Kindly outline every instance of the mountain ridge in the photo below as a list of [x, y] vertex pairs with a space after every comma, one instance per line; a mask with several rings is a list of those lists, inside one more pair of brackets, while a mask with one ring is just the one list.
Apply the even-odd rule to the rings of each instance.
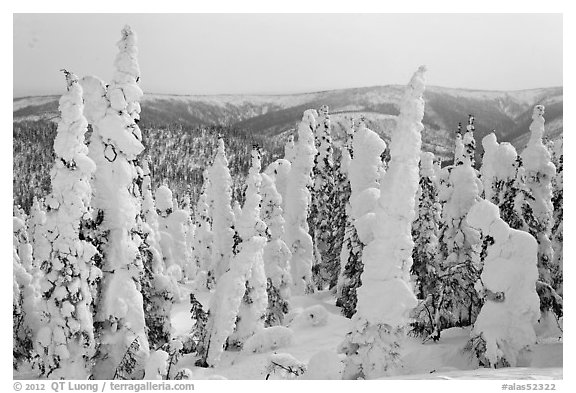
[[[193, 126], [224, 125], [245, 129], [251, 132], [273, 138], [283, 138], [295, 128], [304, 110], [322, 105], [329, 105], [336, 139], [342, 139], [350, 122], [350, 118], [365, 117], [367, 124], [388, 141], [395, 126], [395, 118], [399, 112], [400, 103], [404, 89], [403, 85], [391, 84], [288, 94], [234, 94], [200, 95], [146, 93], [141, 101], [142, 111], [141, 127], [156, 128], [178, 123]], [[511, 142], [520, 150], [525, 142], [533, 106], [539, 104], [546, 105], [547, 137], [554, 138], [561, 136], [563, 129], [563, 86], [515, 90], [491, 90], [463, 89], [429, 85], [423, 95], [426, 102], [424, 121], [423, 146], [446, 160], [450, 158], [454, 133], [459, 123], [467, 123], [468, 114], [474, 114], [476, 119], [476, 137], [481, 155], [481, 138], [494, 129], [499, 140]], [[14, 98], [13, 121], [42, 118], [54, 120], [58, 118], [58, 95], [46, 95]]]

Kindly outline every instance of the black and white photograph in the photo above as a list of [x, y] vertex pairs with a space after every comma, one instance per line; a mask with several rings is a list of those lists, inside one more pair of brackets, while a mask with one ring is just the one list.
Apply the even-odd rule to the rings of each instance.
[[[563, 74], [564, 16], [542, 8], [540, 13], [434, 13], [344, 12], [218, 12], [120, 13], [16, 12], [12, 13], [13, 83], [12, 112], [13, 352], [10, 391], [201, 390], [203, 380], [380, 380], [379, 392], [397, 380], [464, 380], [498, 380], [489, 390], [563, 390]], [[232, 382], [220, 382], [219, 389], [240, 389]], [[443, 384], [425, 390], [440, 391]]]

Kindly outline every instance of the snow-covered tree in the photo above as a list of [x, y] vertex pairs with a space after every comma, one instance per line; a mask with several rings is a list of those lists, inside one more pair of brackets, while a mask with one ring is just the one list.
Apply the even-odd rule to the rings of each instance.
[[418, 191], [416, 196], [417, 208], [416, 218], [412, 227], [412, 234], [414, 245], [412, 256], [413, 262], [411, 270], [415, 284], [416, 294], [420, 302], [414, 313], [415, 320], [412, 324], [414, 334], [432, 334], [433, 324], [431, 313], [437, 300], [439, 264], [439, 231], [441, 219], [441, 206], [439, 202], [434, 169], [433, 165], [434, 155], [429, 152], [422, 152], [420, 163], [420, 177]]
[[363, 271], [362, 252], [364, 245], [369, 243], [373, 239], [372, 228], [372, 223], [375, 217], [374, 212], [380, 194], [379, 185], [379, 177], [382, 172], [380, 157], [386, 148], [385, 142], [373, 131], [366, 127], [364, 119], [360, 118], [352, 140], [351, 160], [348, 166], [348, 176], [350, 184], [350, 195], [347, 226], [343, 246], [345, 255], [341, 255], [344, 270], [342, 280], [342, 291], [339, 300], [344, 315], [351, 318], [356, 311], [357, 295], [357, 289], [362, 285], [361, 276]]
[[552, 285], [561, 297], [563, 293], [563, 139], [555, 140], [551, 146], [552, 160], [556, 168], [556, 175], [552, 180], [553, 192], [552, 202], [553, 204], [553, 213], [554, 223], [552, 227], [552, 237], [551, 237], [554, 254], [552, 277]]
[[[175, 272], [177, 276], [183, 278], [186, 272], [191, 270], [190, 266], [192, 263], [190, 252], [187, 247], [186, 238], [187, 227], [190, 223], [190, 218], [188, 212], [183, 209], [178, 209], [174, 202], [174, 198], [172, 192], [166, 185], [161, 185], [156, 192], [156, 201], [158, 216], [159, 228], [161, 235], [162, 250], [166, 258], [166, 264], [169, 269]], [[190, 272], [195, 273], [195, 269]]]
[[204, 342], [200, 345], [199, 352], [203, 355], [197, 364], [203, 366], [214, 366], [219, 363], [226, 341], [234, 333], [241, 306], [247, 292], [247, 288], [254, 288], [248, 294], [254, 303], [245, 308], [239, 320], [241, 324], [232, 340], [238, 342], [238, 338], [244, 338], [246, 333], [253, 331], [263, 325], [267, 304], [266, 281], [263, 259], [263, 252], [267, 239], [260, 234], [265, 234], [266, 226], [260, 218], [260, 208], [261, 198], [259, 190], [261, 180], [259, 172], [260, 168], [260, 160], [259, 153], [253, 152], [245, 203], [237, 228], [243, 242], [239, 245], [239, 252], [233, 256], [229, 270], [225, 272], [217, 282], [216, 289], [210, 300], [209, 314]]
[[291, 284], [290, 265], [289, 265], [291, 254], [289, 248], [282, 239], [284, 232], [284, 223], [283, 212], [281, 207], [282, 203], [281, 195], [277, 191], [275, 183], [275, 178], [266, 174], [262, 174], [262, 204], [261, 215], [262, 219], [268, 228], [268, 236], [269, 240], [266, 244], [263, 253], [264, 264], [267, 280], [268, 305], [266, 315], [265, 326], [283, 325], [284, 316], [289, 312], [290, 288]]
[[207, 273], [210, 268], [210, 263], [212, 252], [212, 235], [211, 220], [209, 214], [208, 197], [206, 191], [208, 187], [209, 180], [207, 171], [204, 171], [204, 183], [202, 191], [197, 203], [195, 211], [195, 224], [196, 228], [192, 245], [192, 263], [198, 268], [199, 273], [196, 279], [196, 288], [207, 288]]
[[426, 299], [434, 290], [435, 286], [433, 282], [437, 273], [437, 269], [439, 245], [438, 237], [441, 214], [441, 206], [438, 199], [438, 191], [435, 185], [433, 164], [434, 156], [431, 152], [423, 152], [421, 155], [419, 188], [416, 196], [418, 208], [416, 218], [413, 224], [412, 232], [414, 241], [413, 258], [411, 273], [415, 276], [418, 299]]
[[31, 207], [27, 225], [28, 229], [28, 237], [32, 245], [32, 263], [33, 269], [32, 274], [40, 272], [38, 271], [43, 261], [47, 261], [49, 257], [50, 245], [46, 237], [45, 231], [46, 215], [45, 207], [43, 205], [43, 201], [38, 200], [35, 196]]
[[101, 80], [93, 77], [84, 77], [82, 83], [85, 93], [85, 114], [93, 129], [89, 146], [89, 155], [96, 164], [96, 171], [93, 184], [94, 193], [93, 204], [97, 214], [102, 216], [100, 231], [103, 235], [103, 277], [101, 295], [95, 320], [95, 325], [100, 343], [93, 375], [97, 379], [130, 378], [143, 371], [145, 362], [149, 352], [141, 290], [141, 280], [143, 268], [139, 247], [142, 240], [138, 234], [136, 221], [141, 211], [138, 182], [139, 174], [135, 161], [144, 148], [141, 142], [142, 136], [137, 122], [140, 110], [139, 101], [144, 94], [138, 85], [140, 75], [137, 57], [138, 52], [136, 35], [127, 25], [118, 44], [119, 52], [115, 60], [116, 69], [112, 80], [107, 89]]
[[485, 198], [499, 207], [501, 217], [511, 228], [529, 231], [529, 223], [536, 222], [528, 202], [533, 197], [525, 184], [524, 169], [514, 147], [508, 142], [498, 143], [495, 134], [491, 133], [484, 137], [482, 141], [485, 153], [482, 160], [481, 175]]
[[456, 138], [455, 165], [442, 168], [440, 176], [439, 199], [443, 203], [442, 222], [440, 233], [440, 269], [439, 273], [440, 283], [437, 300], [434, 306], [434, 328], [430, 337], [436, 340], [440, 337], [440, 331], [447, 327], [458, 325], [468, 325], [473, 323], [478, 312], [481, 302], [474, 286], [478, 279], [481, 266], [480, 254], [481, 250], [481, 238], [480, 233], [466, 222], [466, 216], [470, 209], [480, 197], [483, 188], [482, 183], [472, 165], [474, 153], [466, 147], [474, 146], [472, 132], [473, 128], [469, 126], [466, 133], [462, 139]]
[[532, 117], [533, 121], [530, 126], [531, 135], [527, 145], [521, 155], [523, 164], [526, 171], [526, 184], [534, 197], [529, 202], [538, 224], [538, 228], [531, 228], [531, 233], [538, 242], [538, 265], [540, 280], [551, 285], [552, 279], [551, 275], [553, 252], [550, 238], [553, 224], [552, 181], [557, 171], [551, 160], [551, 154], [542, 142], [544, 131], [544, 106], [538, 104], [534, 109]]
[[143, 164], [143, 171], [142, 194], [143, 195], [141, 229], [143, 236], [140, 251], [143, 260], [144, 274], [142, 278], [142, 292], [148, 341], [151, 348], [157, 349], [169, 341], [171, 332], [170, 314], [174, 300], [174, 287], [176, 283], [170, 279], [166, 272], [160, 242], [160, 234], [158, 220], [158, 215], [152, 194], [150, 168], [146, 159]]
[[331, 257], [339, 259], [338, 268], [339, 270], [335, 285], [336, 305], [342, 307], [342, 292], [346, 268], [352, 247], [350, 240], [353, 232], [349, 229], [355, 230], [350, 210], [350, 203], [351, 189], [348, 174], [350, 163], [352, 159], [352, 141], [354, 130], [354, 123], [352, 118], [350, 126], [346, 131], [346, 140], [340, 151], [340, 157], [336, 167], [336, 182], [335, 203], [338, 207], [337, 217], [336, 220], [338, 245], [332, 246], [333, 252], [330, 252]]
[[266, 174], [273, 177], [275, 185], [277, 191], [281, 197], [282, 203], [281, 207], [284, 212], [285, 210], [287, 194], [287, 190], [289, 175], [292, 166], [291, 162], [284, 158], [285, 159], [278, 159], [270, 164], [265, 171]]
[[[264, 244], [255, 254], [251, 269], [246, 282], [246, 290], [239, 309], [234, 333], [228, 339], [228, 345], [241, 348], [246, 340], [258, 331], [264, 328], [268, 304], [267, 285], [267, 280], [263, 257]], [[254, 147], [251, 153], [251, 164], [248, 175], [245, 202], [237, 219], [237, 229], [242, 242], [239, 249], [243, 248], [243, 243], [255, 237], [267, 239], [267, 227], [265, 223], [260, 217], [262, 199], [261, 194], [262, 177], [260, 173], [261, 167], [261, 154], [258, 147]]]
[[[550, 153], [541, 141], [544, 134], [544, 105], [535, 105], [532, 117], [532, 124], [530, 124], [530, 138], [521, 156], [526, 173], [526, 185], [534, 197], [528, 202], [535, 218], [534, 222], [528, 223], [530, 234], [535, 237], [538, 242], [538, 267], [540, 282], [538, 289], [542, 310], [553, 308], [553, 304], [550, 303], [550, 292], [547, 286], [553, 283], [552, 272], [558, 270], [558, 266], [553, 266], [553, 252], [551, 239], [554, 222], [554, 212], [552, 182], [556, 174], [556, 168], [552, 162]], [[556, 310], [557, 315], [562, 313]]]
[[316, 263], [313, 269], [315, 286], [319, 289], [323, 289], [325, 285], [336, 281], [338, 272], [338, 259], [329, 257], [330, 245], [340, 241], [335, 236], [334, 218], [337, 213], [334, 206], [335, 198], [334, 194], [335, 190], [334, 165], [330, 118], [328, 106], [324, 105], [318, 111], [319, 116], [315, 133], [315, 143], [317, 150], [313, 170], [313, 181], [311, 193], [310, 220], [309, 220], [316, 251]]
[[535, 285], [538, 279], [537, 258], [537, 243], [533, 237], [526, 232], [513, 229], [500, 218], [498, 207], [483, 199], [472, 207], [467, 217], [468, 223], [482, 232], [484, 236], [489, 236], [494, 240], [488, 248], [481, 277], [486, 300], [477, 318], [471, 333], [471, 345], [482, 366], [496, 368], [509, 366], [514, 367], [531, 364], [527, 358], [531, 346], [537, 342], [534, 327], [540, 317], [539, 300]]
[[285, 211], [286, 228], [285, 241], [292, 253], [291, 264], [291, 271], [293, 282], [293, 294], [303, 294], [313, 291], [311, 279], [313, 256], [313, 244], [307, 221], [310, 203], [310, 193], [307, 186], [311, 183], [311, 176], [314, 163], [314, 158], [317, 152], [314, 140], [314, 132], [316, 128], [316, 110], [306, 110], [298, 127], [298, 141], [295, 147], [295, 157], [292, 163], [287, 184]]
[[291, 133], [288, 137], [284, 149], [284, 157], [288, 162], [292, 163], [295, 161], [297, 154], [297, 148], [294, 139], [294, 135]]
[[22, 364], [31, 362], [35, 359], [37, 355], [34, 344], [34, 338], [39, 329], [38, 306], [40, 295], [33, 281], [34, 278], [22, 263], [19, 253], [28, 253], [31, 249], [28, 242], [25, 223], [21, 218], [13, 217], [13, 369], [18, 369]]
[[80, 239], [80, 224], [82, 219], [89, 215], [88, 208], [91, 202], [92, 190], [89, 182], [96, 169], [95, 164], [88, 156], [88, 149], [84, 142], [88, 123], [83, 114], [83, 91], [76, 76], [66, 71], [67, 92], [59, 100], [59, 109], [61, 116], [54, 144], [56, 160], [51, 173], [52, 193], [46, 198], [47, 212], [45, 226], [46, 237], [50, 245], [49, 259], [43, 263], [41, 267], [44, 274], [40, 281], [42, 300], [41, 322], [42, 326], [37, 335], [36, 342], [38, 352], [43, 354], [42, 376], [52, 379], [85, 379], [90, 376], [96, 347], [93, 324], [92, 289], [100, 278], [102, 273], [94, 264], [93, 257], [97, 252], [94, 246], [88, 242]]
[[210, 283], [216, 281], [229, 269], [234, 243], [234, 216], [231, 205], [232, 201], [232, 182], [224, 145], [224, 141], [221, 136], [218, 140], [218, 146], [216, 155], [212, 166], [209, 171], [211, 194], [213, 198], [212, 217], [212, 231], [213, 235], [212, 250], [212, 265], [208, 274]]
[[[363, 259], [364, 269], [361, 276], [362, 285], [357, 292], [358, 300], [357, 311], [353, 318], [353, 329], [346, 337], [340, 348], [346, 355], [343, 377], [347, 379], [372, 379], [392, 374], [399, 365], [399, 352], [404, 328], [407, 324], [409, 312], [416, 306], [417, 302], [410, 283], [410, 272], [413, 243], [411, 236], [411, 226], [415, 215], [414, 202], [418, 187], [419, 173], [418, 167], [420, 159], [422, 120], [424, 113], [424, 67], [420, 67], [411, 80], [403, 96], [400, 113], [390, 146], [391, 157], [388, 169], [382, 178], [380, 184], [380, 195], [374, 212], [375, 218], [371, 226], [373, 234], [371, 241], [363, 249]], [[354, 149], [354, 158], [360, 152]]]

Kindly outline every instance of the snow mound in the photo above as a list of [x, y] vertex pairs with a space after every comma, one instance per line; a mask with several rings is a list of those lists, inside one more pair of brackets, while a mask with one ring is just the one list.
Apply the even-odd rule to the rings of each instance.
[[295, 326], [312, 326], [316, 327], [325, 326], [328, 320], [328, 312], [323, 306], [318, 304], [304, 309], [300, 314], [296, 315], [292, 324]]
[[151, 353], [146, 364], [145, 370], [145, 374], [144, 379], [149, 380], [162, 380], [163, 376], [167, 374], [168, 357], [168, 353], [162, 350], [158, 350]]
[[292, 345], [294, 340], [294, 334], [292, 330], [286, 327], [280, 326], [272, 326], [274, 327], [264, 328], [256, 333], [245, 342], [243, 350], [250, 353], [261, 353]]
[[308, 362], [306, 373], [302, 377], [302, 379], [311, 380], [339, 380], [342, 378], [343, 364], [339, 356], [335, 352], [328, 350], [324, 350], [313, 355]]

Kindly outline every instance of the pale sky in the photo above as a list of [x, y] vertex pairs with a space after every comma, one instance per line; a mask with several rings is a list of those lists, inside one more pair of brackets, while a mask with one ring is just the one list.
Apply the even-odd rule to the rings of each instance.
[[493, 90], [514, 90], [562, 85], [562, 14], [15, 14], [13, 20], [14, 96], [61, 94], [64, 89], [64, 81], [59, 69], [65, 68], [81, 76], [94, 74], [107, 81], [111, 79], [117, 42], [123, 25], [129, 23], [139, 36], [141, 85], [145, 92], [183, 94], [280, 94], [390, 84], [405, 84], [420, 64], [428, 65], [428, 85]]

